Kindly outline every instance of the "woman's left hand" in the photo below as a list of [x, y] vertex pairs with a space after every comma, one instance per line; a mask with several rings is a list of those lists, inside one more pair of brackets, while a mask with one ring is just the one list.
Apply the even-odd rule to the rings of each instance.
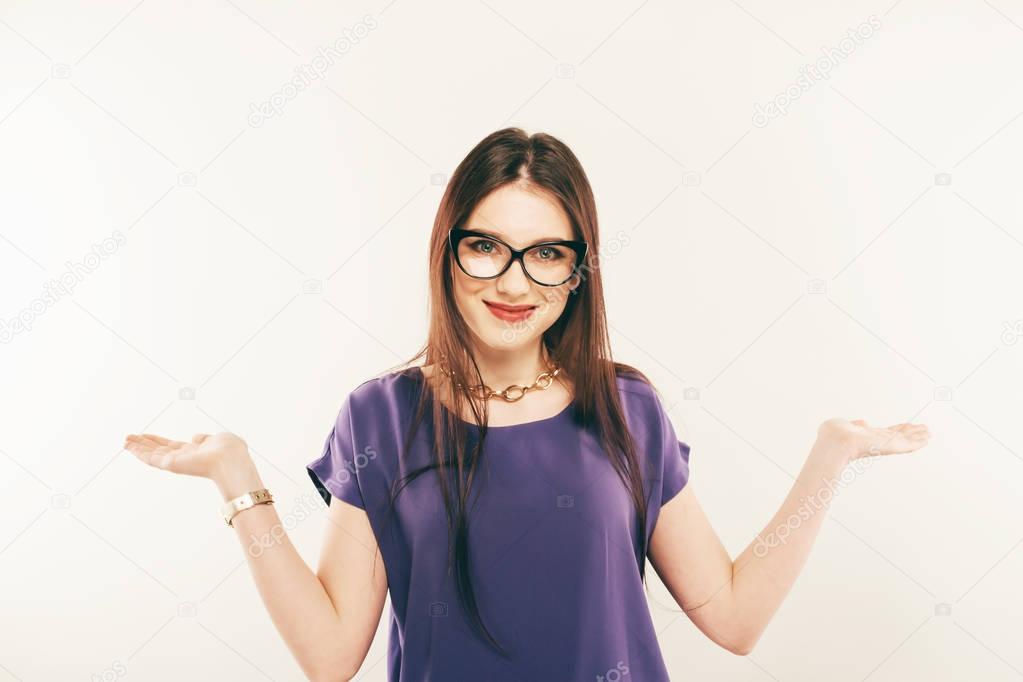
[[861, 419], [850, 421], [839, 418], [834, 418], [821, 423], [817, 437], [832, 440], [847, 454], [850, 461], [869, 456], [898, 454], [916, 451], [926, 445], [930, 437], [929, 428], [924, 424], [902, 423], [886, 427], [871, 426]]

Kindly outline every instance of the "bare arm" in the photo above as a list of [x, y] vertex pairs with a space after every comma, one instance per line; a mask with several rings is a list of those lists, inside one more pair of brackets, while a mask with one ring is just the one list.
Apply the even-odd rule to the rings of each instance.
[[698, 628], [717, 644], [741, 656], [751, 651], [795, 582], [806, 561], [846, 465], [867, 456], [912, 451], [924, 446], [929, 435], [925, 425], [900, 424], [886, 429], [871, 428], [861, 421], [827, 420], [818, 431], [818, 437], [788, 495], [764, 529], [733, 562], [703, 512], [690, 484], [663, 506], [652, 537], [649, 555], [653, 566], [677, 602]]
[[[290, 541], [274, 505], [258, 505], [240, 513], [233, 518], [234, 533], [240, 542], [257, 589], [277, 630], [302, 669], [312, 681], [349, 680], [355, 675], [366, 656], [380, 619], [387, 586], [386, 574], [366, 512], [332, 497], [328, 512], [327, 530], [318, 572], [314, 573]], [[205, 476], [214, 481], [224, 500], [265, 487], [243, 441], [233, 435], [198, 436], [189, 444], [148, 435], [129, 436], [124, 446], [150, 465], [178, 473]]]

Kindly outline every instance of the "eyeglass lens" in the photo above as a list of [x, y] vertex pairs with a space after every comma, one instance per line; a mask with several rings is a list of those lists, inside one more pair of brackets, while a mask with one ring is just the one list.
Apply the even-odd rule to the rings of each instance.
[[[540, 283], [551, 285], [562, 284], [572, 273], [576, 258], [576, 252], [567, 246], [555, 245], [542, 245], [531, 248], [523, 254], [523, 263], [528, 274]], [[503, 244], [484, 238], [469, 236], [460, 241], [458, 247], [458, 258], [461, 265], [472, 277], [493, 277], [503, 270], [511, 257], [511, 251]]]

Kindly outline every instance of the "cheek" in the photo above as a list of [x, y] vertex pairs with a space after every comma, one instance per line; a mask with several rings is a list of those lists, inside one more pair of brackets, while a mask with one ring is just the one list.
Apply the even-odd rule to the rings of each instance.
[[459, 305], [464, 311], [471, 301], [479, 296], [481, 290], [485, 287], [485, 283], [468, 277], [459, 271], [455, 275], [453, 283], [453, 290], [455, 298]]
[[544, 319], [548, 320], [552, 323], [560, 317], [567, 305], [570, 295], [570, 288], [566, 285], [552, 288], [544, 292], [543, 296], [545, 303], [541, 305], [540, 313]]

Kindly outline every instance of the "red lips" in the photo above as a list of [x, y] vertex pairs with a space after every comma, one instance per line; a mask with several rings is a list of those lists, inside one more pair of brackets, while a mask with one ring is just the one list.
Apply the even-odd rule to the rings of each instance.
[[488, 301], [484, 301], [488, 306], [509, 312], [514, 313], [526, 311], [536, 307], [533, 305], [522, 305], [514, 306], [496, 303]]

